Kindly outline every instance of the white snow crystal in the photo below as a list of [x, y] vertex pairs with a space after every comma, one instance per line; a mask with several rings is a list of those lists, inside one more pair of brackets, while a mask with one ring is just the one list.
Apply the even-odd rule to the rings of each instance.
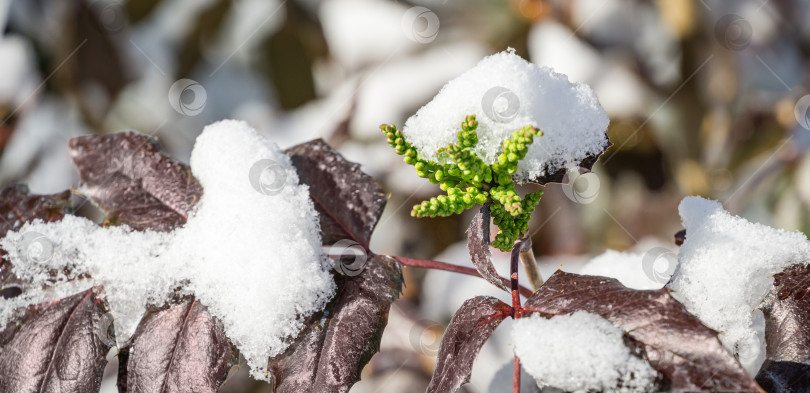
[[624, 343], [622, 331], [607, 320], [597, 315], [582, 311], [568, 315], [556, 316], [548, 320], [538, 315], [518, 319], [514, 322], [512, 333], [516, 354], [520, 358], [522, 367], [534, 378], [540, 387], [550, 386], [567, 391], [579, 392], [594, 391], [605, 391], [626, 393], [650, 391], [658, 373], [644, 360], [632, 354]]
[[[0, 240], [19, 276], [34, 283], [20, 297], [0, 301], [0, 327], [6, 324], [16, 307], [60, 298], [92, 286], [104, 287], [100, 295], [110, 303], [119, 345], [132, 334], [147, 304], [164, 304], [179, 286], [183, 294], [193, 294], [223, 323], [226, 333], [247, 360], [254, 377], [263, 378], [267, 359], [287, 349], [285, 339], [296, 336], [303, 327], [302, 319], [323, 308], [335, 291], [329, 263], [322, 255], [317, 217], [306, 187], [298, 184], [298, 177], [288, 157], [273, 143], [263, 138], [243, 122], [228, 120], [208, 125], [198, 138], [191, 156], [191, 169], [204, 188], [204, 195], [185, 225], [169, 233], [149, 231], [137, 232], [125, 226], [103, 228], [84, 218], [68, 216], [56, 223], [31, 222]], [[273, 192], [258, 192], [250, 182], [251, 169], [260, 159], [274, 162], [275, 181]], [[90, 275], [90, 279], [68, 280]]]
[[668, 285], [686, 308], [708, 326], [722, 333], [720, 337], [725, 346], [742, 357], [747, 353], [756, 355], [758, 348], [760, 341], [753, 323], [752, 311], [758, 307], [768, 292], [773, 282], [773, 275], [794, 264], [805, 263], [810, 259], [810, 243], [802, 233], [786, 231], [751, 222], [728, 213], [718, 202], [697, 197], [686, 197], [680, 204], [679, 211], [688, 234], [678, 254], [679, 265]]
[[587, 156], [600, 153], [608, 143], [606, 132], [609, 120], [594, 93], [587, 85], [569, 82], [566, 76], [528, 62], [510, 50], [484, 58], [473, 68], [447, 83], [432, 100], [406, 121], [403, 132], [407, 140], [414, 145], [422, 158], [436, 160], [437, 149], [456, 142], [460, 124], [467, 115], [475, 114], [479, 123], [477, 152], [489, 165], [495, 160], [503, 142], [515, 131], [527, 125], [538, 127], [544, 134], [531, 145], [525, 159], [520, 161], [516, 175], [519, 180], [526, 180], [562, 169], [574, 167]]

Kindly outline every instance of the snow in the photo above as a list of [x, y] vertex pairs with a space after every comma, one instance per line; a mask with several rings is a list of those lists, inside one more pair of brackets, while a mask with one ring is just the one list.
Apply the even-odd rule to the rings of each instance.
[[278, 32], [287, 18], [286, 10], [280, 0], [242, 0], [233, 2], [229, 11], [224, 17], [223, 26], [220, 31], [216, 43], [212, 49], [218, 58], [214, 62], [218, 65], [222, 62], [228, 60], [233, 56], [237, 56], [246, 60], [262, 51], [260, 46], [270, 36]]
[[[35, 69], [33, 50], [25, 39], [17, 36], [0, 36], [0, 56], [3, 60], [0, 64], [0, 75], [4, 76], [0, 81], [0, 106], [9, 106], [8, 111], [17, 111], [34, 94], [38, 76]], [[4, 8], [1, 3], [0, 8]]]
[[[579, 0], [573, 3], [571, 10], [572, 26], [576, 26], [576, 33], [570, 32], [572, 36], [582, 37], [586, 41], [600, 48], [607, 62], [628, 57], [626, 50], [630, 50], [634, 55], [629, 57], [637, 59], [645, 73], [650, 77], [655, 85], [675, 88], [680, 81], [681, 53], [678, 36], [672, 34], [669, 23], [662, 23], [662, 13], [670, 12], [673, 8], [677, 9], [686, 7], [684, 2], [674, 2], [675, 6], [657, 3], [637, 2], [630, 0]], [[666, 99], [661, 96], [652, 102], [655, 109], [659, 104], [654, 101]], [[654, 109], [647, 109], [646, 113]]]
[[475, 114], [479, 123], [478, 130], [479, 142], [477, 153], [488, 163], [494, 162], [503, 142], [515, 131], [526, 125], [534, 125], [544, 132], [544, 136], [536, 139], [530, 147], [526, 158], [519, 163], [516, 178], [523, 181], [565, 168], [575, 168], [583, 158], [600, 153], [608, 143], [606, 132], [609, 120], [592, 90], [586, 85], [569, 82], [566, 76], [528, 62], [517, 55], [512, 49], [484, 58], [473, 68], [447, 83], [432, 100], [406, 121], [403, 132], [407, 140], [415, 146], [420, 157], [436, 161], [436, 149], [455, 142], [460, 123], [467, 115]]
[[[18, 275], [33, 283], [20, 297], [0, 301], [0, 328], [8, 322], [14, 308], [58, 299], [91, 286], [103, 287], [101, 295], [111, 306], [119, 346], [132, 334], [147, 304], [163, 304], [175, 294], [193, 294], [223, 323], [226, 333], [246, 359], [255, 378], [263, 378], [267, 359], [287, 349], [286, 339], [301, 332], [304, 318], [323, 308], [335, 291], [328, 261], [322, 254], [317, 217], [306, 187], [298, 184], [298, 177], [287, 156], [273, 143], [263, 138], [243, 122], [228, 120], [207, 126], [197, 140], [191, 158], [191, 169], [204, 188], [203, 196], [186, 224], [172, 232], [134, 231], [125, 226], [103, 228], [84, 218], [69, 215], [57, 223], [31, 222], [0, 240]], [[249, 177], [252, 166], [262, 160], [272, 160], [276, 178], [282, 186], [263, 193], [254, 188]]]
[[31, 100], [26, 109], [18, 112], [20, 116], [15, 125], [15, 132], [12, 133], [7, 146], [0, 157], [0, 184], [8, 184], [14, 182], [25, 182], [31, 191], [38, 194], [49, 194], [58, 193], [70, 188], [78, 177], [72, 165], [70, 155], [66, 146], [69, 139], [90, 132], [82, 122], [78, 113], [70, 109], [68, 105], [51, 96], [45, 96], [38, 100]]
[[528, 51], [533, 62], [541, 66], [546, 66], [557, 72], [567, 75], [570, 81], [585, 83], [591, 86], [603, 107], [612, 119], [635, 116], [645, 117], [650, 111], [649, 107], [652, 106], [650, 91], [632, 70], [636, 63], [629, 64], [619, 56], [611, 56], [610, 51], [602, 54], [563, 24], [550, 19], [532, 25], [527, 38]]
[[[499, 368], [495, 374], [489, 386], [488, 393], [513, 393], [514, 357]], [[519, 392], [524, 393], [541, 393], [542, 389], [538, 387], [532, 376], [527, 373], [523, 367], [521, 367], [520, 389]]]
[[656, 247], [645, 253], [627, 252], [621, 252], [614, 250], [607, 250], [602, 254], [593, 258], [579, 271], [580, 274], [593, 275], [616, 278], [625, 286], [629, 288], [644, 290], [660, 289], [665, 285], [677, 265], [676, 255], [663, 247]]
[[378, 62], [385, 62], [396, 56], [406, 54], [422, 45], [409, 39], [402, 25], [409, 8], [400, 4], [377, 0], [327, 0], [321, 4], [318, 17], [322, 24], [325, 38], [332, 54], [345, 68], [352, 70]]
[[581, 311], [568, 315], [556, 316], [548, 320], [536, 314], [516, 320], [511, 333], [515, 344], [515, 351], [527, 373], [533, 376], [540, 387], [550, 386], [567, 391], [577, 392], [596, 391], [606, 391], [627, 393], [649, 391], [653, 388], [657, 373], [646, 361], [632, 354], [624, 343], [622, 331], [601, 316]]
[[10, 5], [11, 1], [12, 0], [0, 0], [0, 30], [1, 28], [4, 32], [5, 31], [8, 14], [8, 9]]
[[810, 243], [802, 233], [786, 231], [751, 222], [727, 212], [719, 202], [696, 197], [687, 197], [680, 203], [679, 210], [687, 235], [678, 255], [679, 265], [668, 286], [679, 301], [706, 325], [721, 332], [720, 339], [729, 350], [738, 354], [741, 361], [756, 359], [762, 347], [762, 338], [752, 311], [760, 305], [773, 283], [773, 275], [794, 264], [805, 263], [810, 259]]
[[436, 94], [445, 82], [460, 75], [478, 62], [488, 52], [480, 44], [473, 42], [460, 42], [432, 47], [422, 52], [402, 58], [394, 58], [384, 64], [377, 66], [372, 73], [366, 74], [357, 88], [357, 105], [356, 112], [351, 120], [351, 129], [353, 136], [360, 140], [379, 139], [379, 125], [402, 121], [417, 108]]
[[[433, 269], [427, 271], [421, 289], [421, 299], [442, 299], [442, 301], [429, 301], [420, 303], [420, 316], [445, 326], [459, 307], [468, 299], [478, 296], [493, 296], [511, 305], [510, 294], [490, 284], [481, 278]], [[508, 362], [514, 358], [510, 333], [512, 319], [506, 319], [494, 332], [482, 347], [473, 366], [469, 387], [475, 391], [487, 392], [492, 384], [497, 372]], [[581, 256], [556, 255], [548, 258], [537, 256], [538, 267], [542, 276], [548, 279], [561, 265], [564, 270], [576, 271], [587, 260]], [[445, 250], [431, 259], [473, 268], [465, 241], [460, 241], [450, 246]], [[502, 277], [509, 277], [509, 254], [493, 248], [493, 264]], [[521, 266], [519, 277], [520, 284], [528, 288], [532, 287]], [[511, 387], [511, 381], [506, 384]]]

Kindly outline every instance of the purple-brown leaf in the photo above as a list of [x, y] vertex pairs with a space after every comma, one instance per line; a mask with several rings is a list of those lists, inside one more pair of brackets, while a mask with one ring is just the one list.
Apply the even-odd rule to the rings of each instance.
[[34, 312], [29, 312], [22, 325], [10, 339], [0, 350], [0, 392], [29, 393], [41, 392], [58, 393], [81, 393], [98, 392], [106, 361], [105, 357], [113, 342], [111, 319], [105, 317], [103, 308], [92, 291], [88, 290], [51, 304], [38, 306]]
[[757, 381], [770, 393], [805, 392], [810, 391], [810, 295], [810, 266], [802, 265], [795, 265], [774, 276], [774, 284], [760, 307], [765, 317], [766, 353], [766, 362], [757, 376]]
[[717, 391], [762, 392], [760, 388], [735, 359], [720, 343], [717, 332], [705, 326], [691, 314], [665, 290], [637, 290], [626, 288], [615, 279], [596, 276], [579, 275], [558, 271], [525, 303], [526, 312], [539, 312], [546, 315], [559, 315], [581, 310], [597, 314], [609, 320], [642, 345], [653, 368], [662, 373], [673, 391]]
[[810, 266], [802, 265], [795, 265], [774, 276], [774, 284], [760, 307], [765, 317], [766, 329], [767, 359], [777, 361], [790, 361], [804, 363], [810, 363], [810, 295]]
[[153, 138], [133, 132], [125, 132], [110, 135], [86, 136], [71, 139], [69, 143], [71, 155], [80, 175], [84, 192], [107, 213], [108, 219], [116, 223], [126, 224], [137, 230], [150, 229], [166, 231], [185, 223], [189, 211], [199, 199], [202, 193], [202, 188], [187, 166], [177, 162], [162, 153], [158, 144]]
[[489, 205], [484, 205], [471, 222], [468, 230], [467, 247], [471, 257], [471, 261], [483, 278], [497, 287], [506, 290], [503, 282], [491, 261], [490, 244], [490, 212]]
[[[62, 193], [53, 195], [34, 195], [30, 194], [27, 186], [21, 184], [7, 186], [0, 191], [0, 238], [4, 237], [9, 231], [19, 230], [26, 222], [36, 219], [40, 219], [46, 222], [57, 221], [64, 217], [65, 213], [70, 211], [70, 192], [66, 191]], [[21, 290], [21, 286], [16, 277], [12, 272], [11, 263], [4, 258], [5, 252], [0, 249], [0, 296], [7, 298], [13, 297], [19, 294]]]
[[0, 192], [0, 238], [5, 236], [8, 231], [17, 230], [27, 222], [36, 219], [40, 219], [46, 222], [59, 221], [70, 209], [70, 191], [65, 191], [59, 194], [49, 195], [42, 195], [30, 194], [27, 186], [22, 184], [6, 186]]
[[298, 172], [301, 183], [309, 186], [310, 195], [319, 214], [322, 240], [327, 246], [344, 240], [356, 243], [365, 251], [362, 269], [359, 274], [353, 275], [357, 268], [353, 261], [349, 276], [336, 275], [337, 294], [324, 310], [308, 319], [306, 326], [286, 352], [269, 360], [268, 369], [273, 376], [276, 392], [330, 393], [347, 392], [359, 378], [362, 368], [378, 350], [382, 333], [386, 325], [390, 306], [399, 296], [402, 286], [402, 274], [400, 265], [390, 257], [372, 254], [368, 248], [371, 236], [385, 205], [386, 197], [377, 183], [369, 176], [361, 171], [358, 165], [347, 161], [322, 140], [314, 140], [286, 150]]
[[504, 319], [512, 314], [512, 307], [495, 298], [486, 296], [480, 296], [468, 300], [456, 311], [443, 337], [438, 354], [437, 365], [427, 390], [428, 393], [452, 393], [469, 381], [474, 361], [480, 349]]
[[361, 171], [359, 165], [348, 161], [320, 138], [293, 147], [287, 150], [298, 173], [301, 182], [310, 186], [310, 195], [319, 214], [322, 240], [326, 245], [345, 239], [353, 240], [367, 249], [373, 231], [386, 204], [386, 196], [374, 179]]
[[277, 393], [346, 393], [359, 378], [361, 369], [379, 349], [380, 339], [387, 322], [390, 305], [398, 298], [401, 291], [402, 275], [400, 265], [388, 256], [372, 255], [360, 275], [338, 279], [337, 295], [324, 311], [313, 316], [302, 333], [285, 353], [270, 360], [268, 367], [274, 378]]
[[129, 344], [119, 352], [119, 366], [118, 385], [120, 393], [179, 393], [183, 392], [216, 393], [227, 375], [229, 369], [236, 362], [236, 352], [224, 334], [221, 324], [208, 313], [204, 306], [194, 299], [187, 299], [172, 306], [149, 310], [143, 318]]
[[810, 365], [804, 363], [800, 363], [787, 361], [774, 361], [766, 360], [756, 377], [756, 381], [769, 393], [807, 393], [810, 389]]

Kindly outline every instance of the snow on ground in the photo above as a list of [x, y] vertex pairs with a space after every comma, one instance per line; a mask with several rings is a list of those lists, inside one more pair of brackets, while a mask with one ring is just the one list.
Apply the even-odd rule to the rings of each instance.
[[[488, 393], [513, 393], [514, 359], [514, 358], [507, 362], [499, 369], [497, 371], [489, 387]], [[523, 393], [541, 393], [542, 389], [538, 387], [533, 377], [526, 372], [525, 368], [521, 367], [520, 392]]]
[[515, 344], [515, 351], [527, 373], [533, 376], [539, 386], [550, 386], [572, 392], [603, 391], [620, 392], [624, 393], [650, 391], [658, 374], [646, 361], [632, 354], [624, 342], [622, 331], [610, 322], [600, 316], [581, 311], [572, 314], [559, 316], [547, 319], [537, 315], [519, 319], [513, 324], [512, 337]]
[[726, 212], [719, 202], [696, 197], [686, 197], [678, 208], [688, 234], [678, 254], [679, 264], [668, 286], [674, 291], [673, 295], [684, 304], [686, 308], [708, 326], [721, 332], [720, 338], [726, 347], [737, 354], [750, 371], [756, 371], [756, 364], [763, 346], [761, 314], [751, 312], [760, 305], [773, 283], [773, 275], [794, 264], [805, 263], [810, 259], [810, 243], [802, 233], [786, 231], [751, 222]]
[[495, 160], [503, 142], [515, 131], [526, 125], [537, 126], [545, 134], [531, 145], [525, 159], [520, 161], [516, 175], [519, 180], [526, 180], [565, 168], [574, 167], [584, 158], [601, 152], [608, 143], [606, 132], [609, 120], [593, 92], [587, 85], [571, 83], [566, 76], [528, 62], [515, 54], [513, 49], [484, 58], [473, 68], [447, 83], [432, 100], [406, 121], [403, 132], [409, 142], [413, 144], [422, 158], [436, 160], [437, 149], [456, 141], [461, 121], [469, 114], [477, 114], [479, 143], [477, 153], [489, 164]]
[[666, 283], [675, 267], [675, 254], [663, 248], [659, 248], [660, 252], [654, 249], [645, 253], [633, 252], [621, 252], [610, 249], [592, 259], [580, 270], [579, 274], [603, 276], [615, 278], [628, 288], [645, 290], [662, 288]]
[[[254, 377], [263, 378], [267, 359], [286, 349], [285, 337], [298, 335], [303, 325], [302, 319], [323, 307], [335, 292], [328, 261], [321, 255], [317, 216], [306, 187], [298, 184], [298, 177], [287, 156], [273, 143], [263, 138], [243, 122], [227, 120], [208, 126], [198, 138], [191, 157], [191, 168], [205, 190], [202, 198], [186, 224], [170, 233], [133, 231], [125, 226], [103, 228], [84, 218], [69, 216], [56, 223], [31, 222], [0, 241], [20, 277], [33, 283], [20, 297], [0, 301], [0, 328], [6, 323], [16, 307], [58, 299], [92, 286], [104, 287], [100, 295], [110, 303], [119, 344], [132, 334], [147, 304], [163, 304], [178, 286], [182, 293], [194, 294], [214, 315], [222, 320], [226, 333], [247, 360]], [[261, 193], [253, 188], [249, 174], [259, 160], [272, 160], [277, 188]], [[87, 274], [93, 279], [76, 279]]]
[[419, 47], [419, 43], [409, 39], [403, 25], [408, 8], [398, 3], [374, 0], [328, 0], [323, 2], [320, 8], [319, 15], [324, 30], [324, 34], [332, 54], [346, 69], [354, 69], [377, 62], [384, 62], [396, 56], [402, 56]]
[[360, 140], [379, 139], [380, 131], [378, 125], [401, 121], [437, 93], [445, 82], [460, 75], [478, 62], [487, 52], [486, 48], [477, 43], [470, 41], [437, 46], [404, 58], [394, 58], [365, 75], [357, 88], [357, 107], [355, 115], [351, 120], [351, 129], [354, 136]]

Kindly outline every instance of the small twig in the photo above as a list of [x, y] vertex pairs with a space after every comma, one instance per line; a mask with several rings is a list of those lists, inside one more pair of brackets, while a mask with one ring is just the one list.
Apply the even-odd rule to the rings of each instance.
[[510, 265], [510, 284], [512, 296], [512, 306], [514, 311], [513, 318], [520, 318], [520, 309], [521, 307], [519, 294], [518, 267], [518, 262], [520, 259], [521, 248], [524, 241], [523, 239], [518, 239], [514, 244], [511, 254]]
[[535, 291], [543, 285], [544, 281], [537, 267], [537, 263], [532, 250], [532, 242], [530, 237], [526, 237], [524, 241], [521, 243], [520, 254], [520, 259], [522, 262], [528, 278], [532, 286]]
[[[443, 262], [417, 259], [404, 257], [392, 256], [393, 259], [406, 266], [439, 270], [448, 271], [482, 278], [476, 269], [447, 263]], [[522, 286], [518, 286], [519, 293], [528, 299], [534, 292], [528, 288]], [[506, 284], [510, 284], [510, 280], [502, 277], [501, 280]]]
[[[531, 240], [526, 238], [521, 237], [515, 242], [511, 253], [510, 268], [510, 280], [512, 296], [513, 318], [517, 319], [521, 317], [521, 306], [519, 292], [519, 283], [518, 262], [521, 258], [521, 254], [525, 253], [526, 243], [530, 244], [527, 249], [531, 250]], [[513, 393], [520, 393], [520, 361], [516, 354], [514, 360], [513, 385]]]

